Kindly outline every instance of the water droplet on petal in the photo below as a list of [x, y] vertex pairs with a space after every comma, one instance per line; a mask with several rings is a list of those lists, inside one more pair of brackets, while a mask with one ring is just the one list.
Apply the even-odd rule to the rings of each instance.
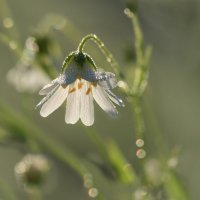
[[98, 189], [93, 187], [94, 188], [90, 188], [88, 191], [88, 195], [93, 198], [97, 197], [98, 193]]
[[140, 148], [144, 146], [144, 140], [140, 139], [137, 139], [136, 142], [136, 146]]
[[139, 159], [143, 159], [146, 155], [146, 151], [143, 149], [139, 149], [136, 151], [136, 155]]
[[3, 21], [3, 26], [8, 29], [13, 27], [14, 23], [12, 19], [8, 17], [6, 18], [4, 18]]

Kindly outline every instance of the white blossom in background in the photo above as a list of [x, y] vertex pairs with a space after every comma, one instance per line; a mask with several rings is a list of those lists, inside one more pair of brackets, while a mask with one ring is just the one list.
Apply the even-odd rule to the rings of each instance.
[[33, 68], [30, 66], [23, 66], [19, 65], [21, 66], [16, 66], [10, 70], [9, 71], [7, 74], [7, 81], [16, 88], [17, 91], [22, 92], [34, 93], [34, 92], [38, 91], [39, 88], [41, 88], [41, 86], [49, 82], [50, 80], [48, 76], [40, 70], [38, 69]]
[[[107, 113], [114, 118], [118, 113], [118, 112], [114, 104], [116, 104], [123, 107], [124, 105], [123, 101], [113, 93], [111, 90], [117, 86], [117, 81], [114, 74], [110, 72], [106, 72], [92, 69], [91, 63], [86, 61], [82, 58], [81, 63], [79, 59], [75, 57], [71, 62], [65, 72], [53, 81], [42, 88], [39, 93], [41, 95], [46, 95], [39, 103], [36, 107], [40, 109], [40, 114], [42, 117], [46, 117], [53, 112], [62, 105], [65, 100], [67, 101], [66, 106], [65, 122], [68, 124], [74, 124], [80, 119], [85, 126], [91, 126], [94, 122], [94, 109], [93, 100]], [[79, 53], [77, 57], [80, 56], [84, 57], [84, 53]]]
[[11, 68], [8, 72], [6, 77], [8, 82], [15, 87], [17, 91], [22, 92], [34, 93], [35, 92], [45, 84], [49, 82], [50, 80], [48, 76], [41, 70], [35, 66], [35, 67], [32, 66], [36, 64], [34, 63], [35, 55], [36, 51], [37, 53], [38, 48], [35, 42], [35, 38], [31, 37], [29, 37], [26, 42], [24, 51], [21, 58], [15, 67]]
[[47, 175], [50, 170], [50, 164], [46, 157], [44, 155], [38, 154], [26, 154], [15, 166], [15, 168], [14, 168], [17, 181], [25, 187], [24, 189], [26, 189], [30, 191], [32, 185], [33, 186], [41, 186], [44, 182], [47, 177]]

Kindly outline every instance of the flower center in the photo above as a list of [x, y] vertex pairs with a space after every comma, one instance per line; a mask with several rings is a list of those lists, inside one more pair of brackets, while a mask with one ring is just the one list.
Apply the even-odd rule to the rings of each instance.
[[83, 82], [79, 82], [78, 85], [78, 89], [81, 89], [84, 83]]
[[[70, 94], [76, 91], [81, 90], [83, 86], [85, 83], [83, 82], [81, 82], [81, 78], [76, 80], [78, 80], [78, 83], [75, 83], [75, 85], [69, 89], [69, 94]], [[86, 85], [88, 86], [86, 91], [85, 94], [88, 95], [92, 92], [92, 86], [95, 87], [97, 86], [97, 82], [87, 82]], [[64, 88], [66, 88], [66, 85], [63, 85]]]

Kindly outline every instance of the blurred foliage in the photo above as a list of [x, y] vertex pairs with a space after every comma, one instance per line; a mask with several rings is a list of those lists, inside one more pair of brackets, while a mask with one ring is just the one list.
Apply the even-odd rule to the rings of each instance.
[[[135, 137], [136, 145], [130, 146], [130, 149], [136, 149], [136, 159], [130, 160], [121, 149], [119, 144], [112, 138], [107, 139], [101, 136], [100, 130], [82, 127], [83, 132], [85, 132], [90, 142], [94, 145], [97, 150], [94, 157], [89, 158], [80, 156], [70, 148], [68, 148], [59, 142], [56, 137], [52, 137], [36, 123], [29, 112], [17, 110], [1, 99], [0, 104], [0, 140], [1, 144], [10, 147], [17, 143], [15, 147], [23, 149], [23, 155], [40, 153], [46, 161], [46, 165], [48, 165], [48, 159], [52, 159], [55, 163], [61, 162], [65, 167], [67, 171], [69, 166], [80, 177], [79, 182], [86, 191], [83, 199], [88, 199], [93, 198], [99, 200], [109, 199], [120, 200], [124, 199], [145, 200], [185, 200], [189, 199], [188, 195], [181, 180], [176, 173], [175, 167], [168, 164], [169, 159], [174, 156], [163, 151], [158, 145], [165, 143], [161, 131], [152, 139], [156, 145], [155, 147], [159, 154], [146, 156], [146, 145], [151, 143], [145, 135], [149, 133], [146, 127], [144, 115], [144, 92], [148, 85], [149, 70], [152, 47], [145, 44], [143, 35], [138, 18], [138, 7], [137, 2], [133, 0], [128, 0], [124, 12], [132, 24], [133, 30], [134, 43], [130, 44], [126, 52], [121, 52], [125, 57], [126, 67], [122, 68], [106, 46], [100, 39], [93, 35], [90, 39], [95, 42], [98, 46], [89, 46], [84, 48], [94, 52], [95, 60], [101, 61], [104, 58], [113, 71], [118, 75], [120, 92], [126, 97], [127, 102], [130, 106], [135, 130], [129, 130], [135, 133]], [[15, 86], [22, 99], [26, 97], [25, 93], [33, 93], [33, 96], [46, 83], [53, 79], [60, 72], [61, 68], [56, 68], [58, 62], [61, 67], [61, 59], [63, 55], [62, 48], [55, 33], [56, 31], [71, 42], [74, 47], [78, 46], [78, 41], [81, 40], [82, 34], [80, 30], [67, 18], [56, 14], [52, 15], [48, 14], [32, 29], [30, 34], [24, 42], [19, 39], [20, 33], [5, 0], [0, 0], [1, 13], [0, 18], [3, 23], [0, 28], [0, 39], [16, 56], [18, 60], [15, 66], [8, 71], [7, 78], [10, 83]], [[23, 185], [30, 181], [34, 181], [34, 185], [38, 185], [39, 190], [30, 192], [23, 188], [24, 200], [28, 197], [34, 199], [47, 199], [44, 191], [40, 184], [40, 173], [43, 173], [43, 168], [38, 167], [37, 162], [32, 158], [28, 168], [23, 168], [26, 163], [25, 158], [20, 163], [20, 170], [23, 169], [21, 175], [20, 181], [24, 182]], [[15, 191], [1, 181], [0, 186], [0, 197], [7, 200], [23, 199], [20, 196], [20, 191]], [[51, 169], [47, 170], [45, 165], [45, 175], [51, 174]], [[102, 52], [102, 56], [96, 53], [96, 48]]]

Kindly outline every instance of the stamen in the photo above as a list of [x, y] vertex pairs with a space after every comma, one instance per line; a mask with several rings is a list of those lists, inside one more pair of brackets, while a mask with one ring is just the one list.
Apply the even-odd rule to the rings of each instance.
[[86, 95], [89, 95], [90, 94], [92, 90], [91, 86], [90, 85], [86, 92]]
[[95, 88], [97, 86], [97, 82], [93, 82], [92, 84]]
[[84, 84], [83, 82], [79, 82], [78, 85], [78, 89], [81, 89]]
[[75, 92], [76, 90], [76, 88], [71, 88], [69, 92], [69, 94]]

